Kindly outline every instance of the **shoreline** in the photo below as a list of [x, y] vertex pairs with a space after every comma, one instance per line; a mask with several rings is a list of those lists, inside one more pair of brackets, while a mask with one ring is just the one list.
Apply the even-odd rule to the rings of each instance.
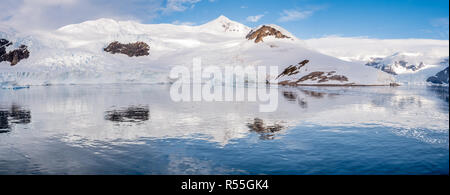
[[283, 86], [302, 87], [399, 87], [403, 85], [397, 83], [383, 84], [376, 85], [376, 84], [369, 85], [359, 84], [350, 83], [352, 84], [283, 84], [279, 83], [278, 85]]

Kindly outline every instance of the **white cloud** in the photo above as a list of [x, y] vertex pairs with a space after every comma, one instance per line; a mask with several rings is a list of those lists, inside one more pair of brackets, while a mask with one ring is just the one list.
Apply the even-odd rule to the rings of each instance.
[[2, 10], [0, 13], [0, 25], [10, 26], [21, 31], [29, 31], [39, 29], [54, 29], [66, 25], [105, 17], [106, 18], [134, 20], [141, 20], [150, 21], [158, 15], [158, 11], [163, 5], [163, 0], [132, 0], [128, 1], [118, 0], [2, 0]]
[[304, 40], [307, 46], [322, 53], [345, 60], [352, 61], [365, 61], [372, 57], [384, 57], [392, 55], [397, 52], [420, 53], [432, 59], [437, 59], [445, 57], [448, 57], [449, 49], [449, 42], [446, 40], [418, 39], [376, 39], [364, 37], [348, 37], [330, 36], [314, 39]]
[[280, 22], [286, 22], [295, 21], [303, 19], [305, 19], [311, 16], [314, 12], [313, 10], [302, 11], [294, 10], [285, 10], [281, 13], [281, 17], [277, 20]]
[[[203, 0], [129, 0], [125, 1], [121, 0], [1, 0], [0, 22], [0, 26], [11, 27], [21, 32], [37, 30], [44, 30], [55, 29], [67, 25], [102, 18], [109, 18], [121, 20], [132, 20], [149, 22], [163, 14], [169, 14], [172, 12], [181, 12], [192, 8]], [[218, 0], [208, 0], [208, 2], [214, 2]], [[182, 23], [188, 25], [191, 23]]]
[[170, 12], [179, 12], [184, 11], [195, 6], [195, 4], [201, 1], [202, 0], [167, 0], [167, 2], [166, 7], [163, 9], [165, 13]]
[[263, 17], [265, 16], [263, 15], [257, 15], [255, 16], [251, 16], [247, 17], [246, 21], [251, 22], [257, 22]]
[[192, 26], [196, 24], [197, 23], [191, 22], [182, 22], [178, 20], [174, 21], [173, 20], [172, 24], [177, 25], [183, 25]]
[[309, 5], [300, 10], [299, 9], [285, 10], [284, 9], [282, 13], [279, 14], [281, 15], [279, 19], [278, 18], [278, 22], [287, 22], [296, 21], [308, 18], [312, 16], [315, 12], [326, 9], [330, 6], [326, 4], [322, 4], [324, 5]]

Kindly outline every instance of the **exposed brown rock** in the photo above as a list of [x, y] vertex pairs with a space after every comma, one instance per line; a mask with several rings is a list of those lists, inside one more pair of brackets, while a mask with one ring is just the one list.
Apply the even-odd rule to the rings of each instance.
[[305, 76], [304, 76], [297, 81], [297, 83], [302, 82], [309, 80], [315, 81], [319, 79], [319, 78], [322, 79], [323, 79], [322, 75], [326, 73], [324, 72], [313, 72], [309, 74]]
[[299, 83], [310, 80], [313, 81], [319, 80], [318, 81], [318, 83], [323, 83], [332, 80], [343, 82], [348, 82], [348, 78], [346, 76], [340, 75], [332, 75], [336, 73], [335, 71], [331, 71], [333, 72], [328, 72], [325, 76], [325, 72], [313, 72], [303, 77], [296, 82]]
[[295, 65], [291, 65], [282, 72], [277, 78], [278, 79], [284, 76], [291, 76], [299, 73], [300, 69], [305, 66], [305, 65], [309, 63], [309, 60], [305, 60], [301, 62], [296, 66]]
[[287, 38], [291, 38], [283, 34], [279, 31], [272, 27], [263, 25], [262, 27], [255, 31], [251, 31], [246, 37], [248, 40], [252, 40], [255, 39], [255, 43], [264, 42], [263, 38], [264, 38], [268, 36], [276, 36], [274, 37], [280, 39]]
[[11, 63], [11, 66], [15, 66], [17, 64], [23, 59], [25, 59], [29, 57], [30, 53], [26, 45], [22, 45], [17, 49], [14, 50], [7, 53], [6, 52], [6, 47], [13, 45], [11, 44], [13, 43], [5, 39], [0, 39], [0, 62], [7, 61]]
[[137, 56], [135, 57], [144, 56], [148, 56], [150, 48], [149, 45], [144, 42], [140, 42], [125, 44], [120, 43], [116, 41], [108, 45], [108, 47], [104, 48], [104, 51], [114, 54], [119, 53], [127, 55], [131, 57]]
[[[308, 81], [317, 81], [318, 84], [324, 83], [330, 81], [330, 80], [344, 82], [348, 82], [349, 80], [346, 76], [340, 75], [334, 75], [338, 72], [334, 71], [328, 72], [316, 71], [304, 76], [297, 80], [287, 80], [279, 82], [279, 85], [296, 86], [297, 86], [303, 82]], [[303, 67], [307, 65], [310, 61], [309, 60], [305, 60], [295, 65], [291, 65], [284, 70], [276, 79], [278, 79], [286, 76], [290, 76], [297, 75]]]
[[343, 82], [347, 82], [349, 81], [347, 77], [345, 76], [339, 75], [335, 75], [328, 78], [330, 80], [334, 80]]

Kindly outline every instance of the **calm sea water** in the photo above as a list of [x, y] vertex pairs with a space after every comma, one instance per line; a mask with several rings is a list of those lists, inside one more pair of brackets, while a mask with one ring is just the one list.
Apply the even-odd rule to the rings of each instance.
[[[175, 103], [170, 98], [168, 85], [94, 85], [90, 86], [60, 86], [34, 87], [18, 90], [0, 90], [0, 174], [301, 174], [449, 174], [449, 88], [435, 87], [402, 87], [396, 88], [382, 87], [360, 88], [279, 88], [279, 109], [272, 113], [258, 113], [259, 102], [209, 102]], [[267, 127], [277, 127], [275, 132], [262, 132], [257, 129], [258, 124]]]

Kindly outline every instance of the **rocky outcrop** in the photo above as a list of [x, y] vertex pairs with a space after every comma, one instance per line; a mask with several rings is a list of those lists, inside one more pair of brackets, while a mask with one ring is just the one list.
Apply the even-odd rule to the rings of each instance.
[[13, 43], [5, 39], [0, 39], [0, 56], [6, 53], [6, 47], [13, 45], [11, 44]]
[[427, 79], [427, 83], [428, 82], [435, 84], [449, 84], [449, 67], [446, 68], [446, 69]]
[[13, 50], [9, 52], [6, 52], [6, 48], [12, 45], [12, 42], [9, 41], [5, 39], [0, 39], [0, 62], [7, 61], [11, 63], [11, 66], [15, 66], [17, 64], [22, 60], [28, 58], [30, 54], [26, 45], [22, 45], [17, 49]]
[[[288, 85], [292, 86], [301, 85], [301, 83], [308, 81], [317, 81], [317, 84], [326, 83], [324, 82], [333, 81], [348, 82], [349, 80], [346, 76], [340, 75], [336, 75], [336, 71], [327, 72], [317, 71], [316, 72], [312, 72], [307, 75], [302, 77], [298, 79], [291, 79], [279, 82], [280, 85]], [[291, 65], [282, 72], [277, 78], [278, 79], [285, 77], [295, 76], [296, 75], [300, 73], [300, 70], [310, 62], [309, 60], [305, 60], [295, 65]]]
[[290, 76], [298, 74], [301, 68], [305, 66], [305, 65], [309, 63], [309, 60], [305, 60], [301, 62], [296, 66], [295, 65], [291, 65], [287, 68], [279, 75], [278, 76], [276, 79], [278, 79], [284, 76]]
[[109, 44], [108, 47], [104, 48], [104, 51], [114, 54], [119, 53], [127, 55], [130, 57], [148, 56], [150, 48], [149, 45], [144, 42], [140, 42], [125, 44], [120, 43], [116, 41]]
[[253, 30], [245, 37], [249, 40], [253, 40], [256, 42], [254, 43], [264, 42], [263, 38], [267, 37], [268, 36], [273, 36], [276, 38], [280, 39], [291, 38], [283, 34], [278, 30], [272, 27], [263, 25], [265, 26], [263, 26], [257, 30], [253, 31]]
[[349, 79], [345, 76], [339, 75], [332, 75], [336, 73], [337, 72], [333, 71], [331, 72], [326, 73], [324, 72], [313, 72], [301, 78], [296, 82], [299, 83], [310, 80], [311, 81], [317, 81], [318, 83], [322, 83], [327, 82], [331, 80], [343, 82], [347, 82], [348, 80]]
[[22, 44], [19, 48], [2, 55], [0, 61], [7, 61], [11, 63], [11, 66], [14, 66], [18, 64], [21, 60], [26, 59], [29, 57], [30, 53], [28, 50], [27, 46], [23, 45]]

